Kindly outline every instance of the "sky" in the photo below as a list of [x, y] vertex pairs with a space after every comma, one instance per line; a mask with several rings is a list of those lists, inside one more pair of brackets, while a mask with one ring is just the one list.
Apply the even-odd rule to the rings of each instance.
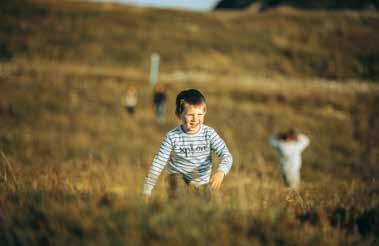
[[216, 4], [219, 0], [104, 0], [102, 1], [115, 2], [119, 2], [143, 6], [154, 6], [168, 8], [175, 8], [193, 10], [201, 10], [206, 11], [212, 9]]

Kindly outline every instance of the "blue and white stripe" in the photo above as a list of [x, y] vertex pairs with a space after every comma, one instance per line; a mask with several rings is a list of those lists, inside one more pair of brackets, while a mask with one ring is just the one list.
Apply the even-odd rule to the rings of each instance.
[[188, 134], [183, 131], [180, 125], [168, 132], [164, 138], [157, 153], [154, 158], [149, 172], [145, 180], [143, 193], [149, 196], [154, 187], [159, 176], [168, 162], [168, 173], [178, 173], [183, 174], [186, 181], [198, 185], [207, 184], [210, 178], [212, 167], [211, 150], [219, 157], [220, 161], [218, 169], [226, 174], [228, 173], [232, 165], [232, 157], [225, 143], [212, 127], [202, 125], [197, 133], [193, 134]]

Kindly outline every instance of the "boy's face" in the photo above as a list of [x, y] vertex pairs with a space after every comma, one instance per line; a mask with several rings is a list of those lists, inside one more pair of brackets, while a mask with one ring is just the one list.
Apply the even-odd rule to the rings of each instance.
[[180, 118], [182, 122], [183, 130], [187, 133], [195, 133], [199, 130], [201, 125], [203, 124], [205, 115], [206, 113], [206, 109], [204, 104], [198, 105], [192, 105], [185, 103], [184, 105], [184, 109], [181, 115], [180, 114]]

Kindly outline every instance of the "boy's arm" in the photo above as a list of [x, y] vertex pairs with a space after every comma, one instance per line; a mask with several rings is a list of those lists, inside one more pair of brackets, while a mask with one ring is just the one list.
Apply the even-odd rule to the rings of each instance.
[[310, 142], [309, 138], [305, 135], [303, 134], [299, 134], [299, 143], [300, 147], [302, 150], [306, 148], [309, 144]]
[[[218, 172], [221, 172], [225, 175], [223, 176], [227, 175], [231, 168], [233, 160], [232, 156], [227, 147], [225, 143], [219, 135], [212, 129], [210, 136], [211, 150], [213, 150], [220, 159], [220, 163], [218, 168]], [[221, 174], [217, 174], [217, 172], [214, 174], [218, 176], [221, 178]], [[212, 179], [214, 178], [213, 176]]]
[[269, 139], [269, 143], [274, 147], [277, 147], [279, 142], [278, 139], [277, 135], [276, 134], [272, 134], [274, 135], [271, 135]]
[[157, 180], [168, 161], [172, 150], [172, 145], [168, 135], [166, 135], [160, 146], [158, 153], [156, 154], [154, 158], [149, 172], [145, 180], [144, 186], [143, 189], [143, 194], [147, 196], [150, 196], [153, 189], [155, 185]]

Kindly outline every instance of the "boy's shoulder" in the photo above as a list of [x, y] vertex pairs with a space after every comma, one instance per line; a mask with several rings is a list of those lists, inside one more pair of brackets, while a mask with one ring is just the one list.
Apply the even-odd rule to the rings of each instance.
[[181, 126], [179, 125], [177, 126], [166, 133], [167, 137], [168, 136], [176, 135], [182, 133]]
[[207, 125], [203, 125], [203, 134], [207, 136], [208, 137], [214, 136], [215, 133], [217, 133], [215, 129]]
[[203, 129], [206, 131], [215, 131], [215, 129], [207, 125], [203, 124]]

